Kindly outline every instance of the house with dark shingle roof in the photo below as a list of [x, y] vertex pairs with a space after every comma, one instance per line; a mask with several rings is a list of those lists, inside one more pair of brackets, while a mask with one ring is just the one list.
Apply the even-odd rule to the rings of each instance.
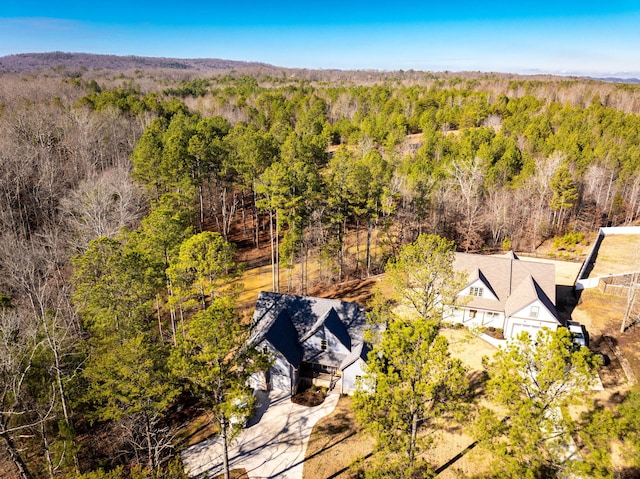
[[456, 253], [453, 266], [455, 270], [466, 272], [468, 276], [468, 282], [458, 296], [458, 304], [446, 319], [470, 327], [493, 327], [503, 330], [505, 339], [511, 338], [526, 330], [533, 336], [543, 327], [555, 330], [562, 325], [555, 307], [556, 294], [555, 275], [555, 266], [551, 264], [522, 260], [513, 253], [502, 256], [487, 256], [463, 253]]
[[366, 322], [364, 308], [355, 303], [336, 300], [268, 292], [259, 293], [252, 324], [252, 332], [249, 344], [271, 355], [273, 363], [269, 370], [254, 376], [251, 381], [254, 388], [280, 390], [295, 393], [299, 383], [305, 381], [332, 387], [339, 386], [341, 394], [354, 392], [357, 378], [362, 376], [368, 350], [363, 338]]

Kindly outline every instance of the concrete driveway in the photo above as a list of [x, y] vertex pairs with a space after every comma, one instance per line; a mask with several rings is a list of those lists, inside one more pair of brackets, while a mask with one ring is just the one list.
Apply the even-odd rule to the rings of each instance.
[[[340, 398], [337, 392], [330, 393], [321, 405], [314, 407], [306, 407], [292, 403], [289, 395], [273, 391], [269, 392], [258, 391], [256, 395], [258, 400], [257, 413], [248, 425], [232, 443], [229, 452], [230, 469], [245, 468], [251, 479], [277, 478], [282, 479], [301, 479], [306, 448], [311, 431], [318, 420], [332, 412]], [[183, 462], [190, 477], [200, 477], [206, 472], [210, 478], [222, 473], [222, 446], [219, 437], [213, 437], [195, 445], [184, 451], [182, 455]]]

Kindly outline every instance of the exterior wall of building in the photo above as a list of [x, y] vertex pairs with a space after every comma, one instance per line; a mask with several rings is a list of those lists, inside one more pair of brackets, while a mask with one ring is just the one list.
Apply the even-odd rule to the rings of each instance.
[[271, 356], [273, 363], [268, 372], [262, 373], [262, 377], [255, 375], [251, 379], [251, 384], [255, 389], [257, 384], [260, 388], [269, 389], [288, 392], [293, 394], [298, 383], [299, 377], [299, 371], [291, 366], [291, 365], [281, 353], [275, 350], [271, 344], [265, 340], [258, 347], [258, 349], [266, 348]]
[[364, 368], [365, 362], [361, 359], [357, 359], [354, 363], [350, 365], [342, 371], [342, 394], [353, 394], [356, 388], [356, 382], [358, 378], [365, 375]]
[[252, 374], [249, 379], [249, 384], [252, 389], [257, 390], [268, 390], [267, 373], [263, 371], [261, 371]]
[[517, 312], [507, 319], [504, 330], [504, 334], [505, 338], [511, 338], [516, 336], [523, 331], [527, 331], [531, 336], [535, 336], [540, 329], [544, 327], [548, 328], [554, 332], [560, 325], [558, 321], [549, 310], [540, 301], [536, 301]]
[[[317, 332], [306, 340], [303, 345], [305, 351], [311, 351], [315, 354], [318, 354], [326, 350], [331, 351], [335, 354], [342, 355], [346, 355], [350, 352], [326, 327], [320, 327]], [[323, 341], [326, 341], [326, 348], [323, 348]]]
[[537, 300], [511, 315], [510, 319], [517, 320], [534, 320], [543, 323], [557, 323], [557, 320], [541, 301]]
[[[462, 290], [460, 294], [466, 296], [479, 296], [488, 299], [492, 299], [497, 301], [497, 298], [481, 279], [478, 279], [472, 283]], [[481, 290], [481, 294], [477, 294], [479, 290]], [[471, 294], [472, 292], [477, 293], [475, 294]]]
[[499, 311], [491, 311], [476, 309], [469, 307], [458, 307], [445, 318], [445, 320], [455, 323], [459, 323], [471, 328], [486, 327], [491, 327], [499, 329], [504, 328], [505, 318], [504, 313]]

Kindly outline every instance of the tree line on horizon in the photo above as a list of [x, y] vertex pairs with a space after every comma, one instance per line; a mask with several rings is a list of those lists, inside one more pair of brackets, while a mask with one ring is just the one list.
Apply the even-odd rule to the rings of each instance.
[[[435, 80], [428, 86], [387, 83], [364, 86], [247, 77], [190, 80], [143, 91], [134, 77], [121, 77], [119, 87], [107, 87], [90, 78], [9, 77], [0, 86], [0, 271], [0, 330], [1, 346], [0, 436], [6, 451], [4, 458], [23, 477], [73, 477], [101, 466], [109, 470], [123, 465], [132, 475], [157, 474], [174, 454], [176, 398], [205, 397], [209, 391], [195, 352], [210, 320], [240, 321], [230, 301], [237, 292], [228, 280], [237, 273], [232, 240], [241, 239], [246, 248], [267, 248], [273, 271], [273, 290], [305, 293], [312, 287], [380, 273], [388, 260], [424, 232], [450, 238], [463, 251], [479, 251], [509, 248], [533, 251], [544, 239], [593, 230], [604, 223], [630, 224], [640, 215], [640, 121], [637, 115], [606, 106], [607, 100], [594, 93], [584, 106], [528, 94], [477, 90], [476, 80]], [[224, 397], [215, 405], [223, 426], [233, 408]], [[523, 82], [517, 89], [536, 91], [549, 85]], [[317, 264], [321, 273], [310, 281], [309, 264]], [[222, 353], [242, 352], [235, 342]], [[637, 103], [636, 89], [628, 92]]]

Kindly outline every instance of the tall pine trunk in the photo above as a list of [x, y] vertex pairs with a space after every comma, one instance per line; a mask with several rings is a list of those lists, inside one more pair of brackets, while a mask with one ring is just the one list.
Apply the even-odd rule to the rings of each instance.
[[273, 216], [273, 212], [271, 209], [269, 212], [270, 240], [271, 246], [271, 260], [272, 282], [272, 290], [277, 293], [276, 284], [275, 258], [275, 248], [274, 233]]
[[228, 446], [227, 423], [226, 418], [223, 417], [220, 423], [221, 432], [221, 436], [223, 444], [223, 459], [224, 479], [230, 479], [230, 470], [228, 452]]
[[412, 416], [411, 433], [408, 455], [409, 461], [409, 467], [413, 468], [415, 460], [416, 447], [418, 427], [418, 419], [417, 414], [414, 413]]
[[366, 249], [366, 276], [370, 278], [371, 258], [371, 240], [372, 226], [372, 222], [368, 220], [367, 226]]
[[356, 219], [356, 259], [355, 272], [358, 278], [360, 278], [359, 272], [360, 272], [359, 262], [360, 250], [359, 240], [360, 238], [360, 223], [359, 219]]

